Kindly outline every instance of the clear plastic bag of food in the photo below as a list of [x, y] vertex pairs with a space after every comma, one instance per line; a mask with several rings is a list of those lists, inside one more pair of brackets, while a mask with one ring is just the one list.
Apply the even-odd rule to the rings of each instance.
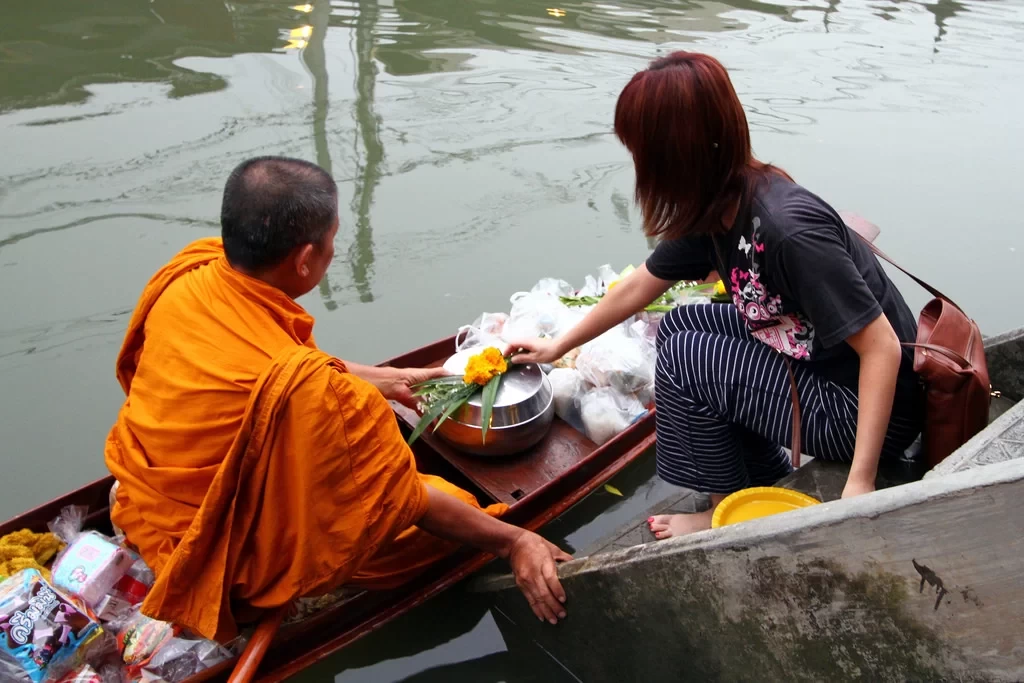
[[165, 681], [167, 683], [179, 683], [233, 656], [232, 651], [212, 640], [200, 639], [190, 639], [183, 637], [174, 637], [163, 643], [142, 668], [142, 674]]
[[508, 315], [504, 313], [489, 313], [485, 312], [470, 325], [466, 325], [459, 328], [456, 338], [456, 352], [466, 349], [493, 347], [503, 348], [502, 334], [509, 319]]
[[625, 394], [631, 393], [653, 383], [656, 354], [654, 348], [654, 344], [647, 336], [628, 327], [618, 326], [582, 347], [575, 363], [576, 368], [586, 381], [598, 387], [612, 387]]
[[574, 310], [562, 303], [558, 295], [545, 291], [519, 292], [511, 297], [512, 305], [508, 322], [505, 326], [502, 336], [506, 341], [539, 337], [555, 338], [565, 333], [585, 315], [584, 311]]
[[600, 387], [584, 393], [579, 400], [580, 414], [585, 433], [590, 440], [600, 446], [622, 432], [648, 412], [647, 408], [632, 394], [624, 394], [610, 387]]
[[564, 368], [556, 368], [547, 374], [552, 386], [555, 415], [580, 432], [585, 431], [580, 411], [580, 399], [590, 386], [584, 381], [580, 373], [574, 369]]
[[131, 615], [135, 608], [143, 602], [155, 580], [154, 574], [142, 558], [134, 552], [128, 551], [133, 561], [128, 569], [118, 580], [95, 607], [95, 614], [102, 622], [120, 621]]
[[179, 635], [180, 628], [172, 624], [147, 617], [137, 609], [128, 618], [118, 625], [117, 640], [118, 653], [129, 677], [137, 678], [163, 646]]

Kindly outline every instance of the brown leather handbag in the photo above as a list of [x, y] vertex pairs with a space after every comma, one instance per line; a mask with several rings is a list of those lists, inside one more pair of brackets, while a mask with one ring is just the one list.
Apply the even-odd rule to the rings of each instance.
[[872, 251], [908, 276], [934, 296], [919, 314], [917, 342], [903, 345], [914, 348], [914, 370], [921, 378], [926, 388], [926, 409], [923, 436], [923, 451], [929, 466], [934, 467], [987, 425], [991, 396], [991, 388], [983, 340], [979, 327], [959, 306], [936, 289], [907, 271], [865, 239]]
[[[877, 256], [887, 261], [932, 294], [934, 298], [923, 308], [919, 316], [916, 342], [902, 345], [914, 348], [914, 370], [920, 377], [926, 389], [925, 423], [922, 438], [923, 453], [930, 468], [934, 467], [987, 425], [991, 396], [991, 390], [983, 339], [977, 324], [958, 306], [941, 292], [904, 269], [866, 239], [858, 227], [850, 226]], [[793, 410], [792, 460], [795, 468], [800, 465], [800, 412], [796, 383], [789, 360], [785, 359], [789, 370]]]

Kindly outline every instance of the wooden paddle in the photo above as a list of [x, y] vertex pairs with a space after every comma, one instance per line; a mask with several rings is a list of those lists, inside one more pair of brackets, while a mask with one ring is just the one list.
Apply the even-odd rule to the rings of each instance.
[[271, 611], [263, 616], [235, 666], [228, 683], [249, 683], [255, 678], [261, 662], [277, 633], [284, 618], [290, 610], [291, 605], [287, 605]]
[[[260, 621], [253, 635], [239, 659], [229, 679], [229, 683], [250, 683], [255, 678], [262, 660], [270, 646], [291, 606], [287, 605], [267, 613]], [[856, 214], [840, 211], [840, 216], [849, 227], [872, 243], [881, 231], [878, 227]]]

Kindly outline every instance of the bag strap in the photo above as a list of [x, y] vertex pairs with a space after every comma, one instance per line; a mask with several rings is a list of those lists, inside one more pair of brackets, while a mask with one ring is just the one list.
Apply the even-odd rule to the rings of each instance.
[[801, 419], [799, 397], [797, 382], [793, 371], [792, 364], [788, 358], [780, 353], [786, 365], [790, 384], [792, 407], [792, 427], [791, 460], [794, 468], [800, 468], [801, 438]]
[[850, 230], [878, 257], [883, 259], [906, 275], [935, 297], [946, 301], [963, 312], [961, 308], [947, 296], [926, 282], [914, 275], [898, 264], [885, 253], [871, 242], [863, 237], [858, 231]]

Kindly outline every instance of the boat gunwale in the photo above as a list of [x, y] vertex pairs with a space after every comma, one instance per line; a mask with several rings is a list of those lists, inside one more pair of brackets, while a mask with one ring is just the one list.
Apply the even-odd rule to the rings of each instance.
[[[368, 591], [333, 605], [285, 629], [271, 645], [255, 680], [266, 682], [281, 681], [315, 664], [449, 588], [495, 559], [494, 555], [463, 549], [437, 563], [407, 584], [390, 591]], [[534, 531], [562, 514], [650, 449], [655, 443], [654, 412], [652, 408], [648, 414], [602, 445], [596, 446], [568, 469], [513, 503], [501, 519]], [[82, 525], [86, 528], [109, 526], [109, 492], [115, 477], [107, 475], [20, 514], [0, 524], [0, 535], [23, 528], [42, 532], [66, 505], [86, 505], [89, 509]], [[379, 363], [377, 367], [425, 367], [438, 364], [454, 346], [456, 336], [452, 335]], [[238, 655], [187, 679], [185, 683], [227, 679], [227, 675], [239, 660]], [[301, 637], [317, 631], [331, 635], [303, 652], [293, 652], [291, 646], [299, 642], [309, 643]], [[441, 463], [451, 464], [443, 455], [426, 443], [414, 446], [418, 461], [424, 455]], [[410, 427], [396, 410], [396, 418], [405, 433]], [[476, 495], [488, 495], [476, 484]], [[351, 618], [338, 620], [340, 614]]]

